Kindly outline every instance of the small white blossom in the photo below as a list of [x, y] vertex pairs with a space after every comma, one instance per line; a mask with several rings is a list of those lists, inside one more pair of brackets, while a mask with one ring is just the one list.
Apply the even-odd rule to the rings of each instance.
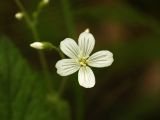
[[15, 14], [15, 18], [19, 20], [21, 20], [24, 16], [25, 15], [21, 12], [19, 12]]
[[41, 42], [35, 42], [31, 44], [30, 43], [30, 47], [41, 50], [42, 49], [44, 49], [44, 44]]
[[78, 40], [78, 44], [72, 39], [71, 38], [67, 38], [63, 40], [60, 44], [60, 48], [64, 54], [68, 56], [70, 58], [68, 59], [64, 59], [60, 60], [56, 63], [57, 73], [62, 76], [67, 76], [76, 72], [76, 71], [80, 71], [78, 73], [78, 81], [80, 85], [86, 88], [92, 88], [95, 84], [95, 77], [93, 72], [89, 66], [93, 67], [97, 67], [97, 68], [110, 66], [113, 62], [114, 61], [113, 56], [113, 55], [110, 51], [106, 50], [104, 50], [97, 52], [90, 56], [91, 53], [95, 45], [95, 40], [93, 36], [89, 31], [89, 29], [87, 29], [82, 33], [81, 33]]

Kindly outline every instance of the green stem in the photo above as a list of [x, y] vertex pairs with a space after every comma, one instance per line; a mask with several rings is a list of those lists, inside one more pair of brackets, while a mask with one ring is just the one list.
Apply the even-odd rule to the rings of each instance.
[[59, 55], [62, 59], [66, 57], [64, 55], [59, 48], [53, 45], [52, 44], [52, 48], [56, 51], [58, 51], [56, 52], [60, 54]]
[[[40, 41], [39, 34], [38, 36], [37, 28], [36, 26], [38, 21], [38, 17], [41, 11], [42, 7], [41, 3], [39, 4], [37, 9], [35, 13], [34, 11], [33, 18], [32, 20], [30, 17], [23, 6], [19, 0], [15, 0], [15, 1], [20, 9], [21, 9], [22, 13], [23, 13], [27, 24], [31, 30], [34, 38], [34, 41]], [[43, 69], [44, 74], [47, 81], [48, 81], [47, 84], [49, 91], [52, 92], [52, 86], [49, 74], [48, 67], [44, 54], [40, 51], [38, 51], [40, 62]], [[64, 55], [63, 54], [58, 47], [57, 47], [52, 44], [52, 48], [58, 52], [61, 58], [64, 58]], [[62, 93], [63, 89], [64, 88], [60, 87], [61, 88], [60, 90], [60, 94], [63, 93], [63, 91]], [[62, 83], [62, 86], [66, 86], [63, 84], [66, 82]], [[64, 79], [63, 81], [65, 81]]]
[[73, 19], [72, 13], [70, 9], [70, 5], [68, 0], [61, 0], [61, 4], [63, 12], [65, 22], [68, 33], [69, 36], [74, 38], [75, 34], [75, 24], [74, 26], [73, 22], [74, 24]]
[[[69, 0], [61, 0], [61, 4], [64, 16], [66, 26], [69, 36], [75, 38], [75, 30], [74, 19], [72, 15], [72, 11], [70, 9], [70, 4]], [[77, 107], [76, 112], [76, 120], [83, 120], [84, 111], [84, 107], [85, 107], [83, 103], [84, 103], [84, 97], [82, 89], [79, 88], [81, 87], [75, 86], [75, 91], [74, 95], [75, 93], [76, 107]], [[62, 92], [59, 92], [62, 94], [65, 89], [65, 87], [67, 83], [65, 79], [65, 77], [61, 84], [62, 88], [61, 86], [60, 88]], [[81, 103], [83, 104], [80, 104]]]
[[[42, 51], [38, 51], [38, 53], [40, 61], [43, 71], [44, 75], [45, 75], [45, 79], [48, 81], [47, 84], [49, 91], [50, 92], [54, 91], [53, 90], [52, 87], [52, 83], [49, 73], [48, 65], [46, 61], [44, 53]], [[40, 39], [37, 31], [36, 26], [32, 26], [34, 27], [31, 27], [31, 32], [32, 30], [33, 36], [35, 41], [40, 41]]]
[[33, 18], [34, 24], [37, 24], [38, 22], [38, 18], [42, 10], [45, 5], [42, 4], [44, 4], [42, 0], [38, 3], [37, 8], [35, 12], [33, 12]]
[[[15, 0], [15, 1], [20, 9], [21, 9], [22, 13], [23, 13], [27, 24], [31, 30], [34, 38], [34, 41], [40, 41], [40, 39], [37, 31], [36, 24], [33, 23], [35, 23], [30, 17], [23, 6], [19, 0]], [[51, 80], [49, 74], [48, 67], [44, 54], [40, 51], [38, 51], [40, 61], [43, 71], [45, 78], [48, 82], [47, 83], [48, 88], [49, 92], [52, 92], [53, 91], [52, 88]]]
[[[75, 35], [75, 28], [73, 22], [72, 14], [70, 10], [70, 6], [68, 0], [61, 0], [61, 4], [63, 12], [64, 17], [66, 24], [65, 22], [66, 26], [69, 36], [74, 37]], [[64, 76], [60, 85], [60, 87], [58, 93], [59, 97], [63, 95], [63, 91], [64, 92], [67, 85], [67, 78], [65, 77]]]
[[19, 0], [15, 0], [15, 1], [17, 5], [20, 9], [24, 15], [26, 23], [27, 23], [29, 27], [31, 27], [33, 23], [32, 22], [32, 21], [29, 16], [25, 9]]
[[67, 85], [67, 78], [65, 77], [63, 77], [60, 87], [58, 93], [59, 98], [60, 97], [63, 95], [63, 91], [64, 92]]

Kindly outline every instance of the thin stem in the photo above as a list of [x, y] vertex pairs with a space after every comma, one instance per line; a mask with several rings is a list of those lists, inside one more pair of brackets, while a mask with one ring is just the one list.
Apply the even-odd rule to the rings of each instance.
[[58, 96], [61, 97], [62, 96], [65, 89], [67, 85], [67, 77], [63, 77], [60, 87], [58, 92]]
[[[72, 15], [70, 9], [69, 3], [68, 0], [61, 0], [61, 4], [64, 16], [66, 26], [69, 36], [74, 37], [75, 33], [75, 28], [74, 27]], [[67, 78], [65, 77], [64, 76], [60, 85], [60, 87], [58, 93], [59, 96], [62, 96], [64, 91], [65, 91], [65, 89], [67, 85]]]
[[44, 6], [43, 3], [44, 5], [43, 1], [40, 1], [37, 6], [37, 8], [35, 12], [33, 12], [33, 18], [34, 24], [37, 24], [39, 22], [37, 21], [40, 14]]
[[30, 28], [32, 25], [33, 24], [31, 19], [23, 6], [19, 0], [15, 0], [15, 1], [17, 5], [20, 9], [24, 15], [26, 23], [27, 23]]
[[[19, 8], [20, 8], [24, 15], [26, 22], [30, 28], [32, 32], [34, 39], [34, 41], [40, 41], [40, 39], [37, 31], [36, 24], [34, 24], [34, 22], [30, 17], [23, 6], [19, 0], [15, 0], [15, 1], [17, 4]], [[50, 77], [48, 73], [49, 73], [48, 68], [48, 67], [44, 54], [40, 51], [38, 51], [40, 61], [43, 71], [45, 78], [48, 82], [47, 81], [47, 85], [50, 93], [51, 92], [54, 91], [52, 89]]]
[[[72, 14], [72, 11], [70, 9], [70, 4], [69, 0], [61, 0], [61, 3], [63, 11], [65, 22], [67, 29], [69, 35], [74, 38], [75, 34], [75, 26], [73, 21], [74, 21]], [[76, 100], [75, 98], [76, 102], [75, 101], [77, 109], [76, 112], [76, 120], [83, 120], [84, 114], [84, 107], [85, 107], [83, 103], [84, 103], [84, 97], [82, 89], [78, 88], [80, 87], [75, 86], [75, 94]], [[61, 86], [60, 89], [62, 92], [59, 93], [63, 94], [64, 89], [65, 91], [66, 84], [65, 77], [61, 84], [62, 88]], [[81, 103], [83, 104], [78, 104]]]
[[62, 8], [65, 21], [66, 26], [69, 36], [73, 37], [74, 39], [75, 33], [75, 27], [73, 23], [74, 23], [73, 20], [73, 18], [72, 13], [70, 9], [70, 5], [68, 0], [61, 0], [61, 4]]
[[52, 44], [52, 48], [59, 53], [59, 55], [62, 59], [65, 58], [64, 54], [62, 53], [60, 49]]
[[[45, 77], [48, 82], [47, 83], [48, 88], [50, 92], [54, 91], [52, 89], [52, 84], [51, 79], [49, 73], [48, 69], [49, 71], [48, 67], [45, 57], [44, 53], [42, 51], [38, 51], [39, 58], [41, 63], [41, 67], [42, 66]], [[40, 41], [40, 39], [37, 31], [36, 26], [34, 26], [31, 28], [32, 34], [33, 32], [33, 36], [35, 40], [36, 41]]]

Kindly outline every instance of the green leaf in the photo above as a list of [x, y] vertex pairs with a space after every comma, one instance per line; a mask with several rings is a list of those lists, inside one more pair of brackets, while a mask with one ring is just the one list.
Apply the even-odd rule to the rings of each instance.
[[46, 85], [42, 75], [37, 73], [32, 69], [30, 67], [27, 63], [25, 59], [23, 58], [18, 50], [8, 39], [4, 37], [0, 37], [0, 120], [68, 120], [70, 119], [69, 108], [68, 104], [64, 101], [60, 99], [54, 94], [48, 94]]

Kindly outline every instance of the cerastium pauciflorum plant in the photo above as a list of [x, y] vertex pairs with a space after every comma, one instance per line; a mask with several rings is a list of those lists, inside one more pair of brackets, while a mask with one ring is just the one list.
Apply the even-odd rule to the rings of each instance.
[[[27, 11], [25, 9], [22, 4], [19, 0], [15, 0], [17, 4], [21, 11], [15, 14], [15, 17], [19, 20], [23, 19], [24, 18], [28, 26], [32, 32], [34, 38], [34, 42], [30, 44], [31, 47], [37, 49], [41, 63], [44, 73], [45, 76], [48, 81], [48, 86], [51, 92], [52, 92], [52, 87], [50, 83], [51, 79], [50, 77], [49, 77], [47, 64], [43, 52], [42, 54], [42, 50], [47, 49], [51, 49], [56, 50], [61, 57], [62, 59], [57, 62], [55, 66], [57, 69], [57, 73], [65, 79], [67, 77], [64, 77], [72, 74], [78, 71], [78, 81], [80, 85], [81, 86], [85, 88], [91, 88], [95, 86], [95, 77], [93, 72], [90, 67], [98, 67], [96, 68], [106, 67], [110, 66], [113, 62], [113, 55], [110, 51], [106, 50], [102, 50], [93, 54], [94, 55], [90, 55], [95, 45], [95, 40], [94, 36], [90, 33], [89, 29], [87, 29], [83, 32], [80, 35], [78, 39], [78, 44], [72, 39], [71, 38], [67, 38], [60, 42], [60, 48], [52, 44], [53, 43], [45, 42], [41, 41], [38, 33], [37, 30], [38, 17], [41, 12], [41, 11], [49, 2], [49, 0], [41, 0], [38, 5], [36, 10], [34, 11], [32, 15], [29, 15]], [[60, 95], [64, 88], [61, 86], [58, 94]], [[69, 58], [65, 58], [63, 54], [63, 52], [66, 56], [70, 57]], [[63, 80], [62, 82], [62, 86], [64, 86], [63, 82], [67, 80]]]

